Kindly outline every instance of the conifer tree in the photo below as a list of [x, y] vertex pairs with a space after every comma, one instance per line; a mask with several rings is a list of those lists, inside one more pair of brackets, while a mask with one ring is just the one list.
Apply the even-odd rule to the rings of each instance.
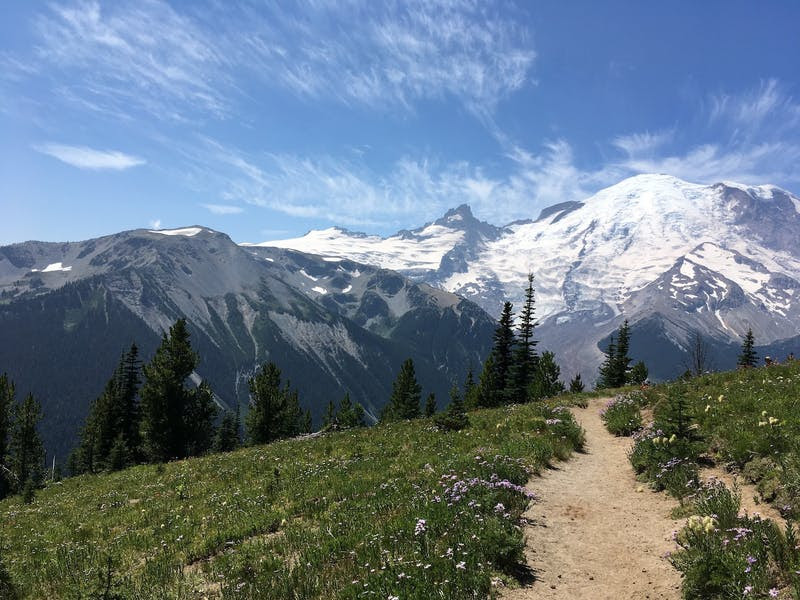
[[184, 426], [186, 442], [185, 456], [196, 456], [204, 454], [212, 448], [215, 435], [215, 429], [214, 425], [218, 412], [217, 406], [210, 386], [207, 381], [202, 381], [199, 386], [189, 392], [184, 419]]
[[498, 325], [493, 336], [494, 343], [492, 352], [494, 363], [494, 369], [496, 392], [503, 404], [513, 400], [513, 384], [511, 376], [511, 370], [513, 362], [514, 346], [515, 341], [513, 329], [513, 305], [509, 302], [505, 302]]
[[286, 410], [284, 414], [282, 437], [294, 437], [306, 432], [305, 425], [305, 413], [302, 408], [299, 401], [299, 392], [295, 389], [291, 389], [290, 382], [287, 380], [284, 386], [284, 395], [287, 400], [286, 405]]
[[231, 411], [226, 411], [217, 430], [214, 440], [213, 447], [214, 452], [228, 452], [237, 449], [240, 446], [238, 406], [235, 413]]
[[141, 430], [143, 449], [146, 458], [152, 462], [163, 462], [173, 458], [184, 458], [187, 454], [187, 434], [184, 416], [191, 401], [192, 392], [185, 387], [185, 382], [196, 366], [197, 356], [191, 348], [187, 326], [185, 319], [179, 319], [162, 337], [162, 341], [150, 363], [143, 367], [145, 381], [140, 391], [141, 405]]
[[337, 414], [335, 405], [333, 400], [329, 400], [323, 420], [323, 427], [329, 427], [335, 423]]
[[475, 406], [484, 408], [495, 407], [501, 404], [502, 397], [498, 390], [496, 379], [494, 356], [490, 353], [486, 360], [482, 371], [480, 375], [475, 397], [476, 402]]
[[478, 387], [475, 382], [472, 366], [470, 364], [464, 383], [464, 397], [465, 407], [468, 409], [474, 408], [478, 406]]
[[120, 367], [119, 399], [120, 403], [120, 427], [125, 443], [127, 451], [131, 457], [131, 462], [137, 462], [141, 443], [140, 432], [141, 418], [138, 397], [139, 388], [141, 384], [142, 365], [136, 344], [132, 343], [130, 348], [123, 356]]
[[391, 396], [381, 415], [381, 421], [387, 421], [419, 418], [420, 414], [421, 388], [416, 379], [413, 361], [410, 357], [402, 365], [399, 373], [394, 382]]
[[[0, 500], [11, 494], [13, 487], [12, 471], [11, 471], [8, 459], [11, 430], [11, 424], [12, 408], [15, 402], [15, 387], [6, 374], [0, 375]], [[0, 580], [0, 590], [2, 590], [2, 580]]]
[[689, 457], [695, 457], [700, 451], [702, 439], [693, 414], [690, 402], [687, 398], [685, 385], [672, 385], [669, 389], [666, 402], [656, 416], [657, 426], [664, 431], [665, 436], [669, 438], [674, 434], [676, 438], [676, 443], [672, 445], [671, 449], [676, 456]]
[[347, 428], [357, 427], [361, 427], [365, 425], [363, 407], [357, 403], [353, 405], [349, 393], [346, 393], [340, 403], [340, 407], [336, 419], [340, 426]]
[[92, 443], [92, 449], [86, 448], [83, 442], [80, 447], [83, 453], [91, 456], [92, 471], [106, 468], [111, 449], [117, 437], [121, 433], [120, 426], [121, 416], [118, 411], [119, 407], [119, 370], [117, 369], [111, 379], [107, 382], [103, 392], [94, 402], [90, 409], [90, 413], [87, 419], [86, 428], [91, 430], [85, 432], [86, 443]]
[[353, 411], [353, 405], [349, 393], [346, 393], [339, 404], [339, 408], [336, 419], [339, 424], [344, 427], [352, 427]]
[[23, 403], [14, 405], [10, 441], [10, 456], [11, 470], [19, 490], [30, 480], [35, 487], [41, 483], [43, 473], [45, 452], [38, 431], [38, 424], [42, 417], [41, 406], [34, 398], [32, 394], [28, 394]]
[[526, 402], [528, 390], [536, 371], [538, 358], [536, 350], [537, 341], [532, 337], [536, 325], [535, 316], [535, 304], [533, 284], [533, 274], [529, 272], [524, 304], [519, 316], [520, 317], [511, 371], [511, 386], [510, 400], [519, 403]]
[[540, 399], [554, 396], [564, 391], [564, 385], [560, 380], [560, 368], [556, 362], [554, 354], [549, 351], [544, 351], [539, 359], [536, 372], [528, 393], [532, 399]]
[[[101, 394], [92, 404], [84, 426], [80, 433], [80, 441], [75, 455], [77, 468], [82, 472], [86, 471], [91, 472], [106, 468], [116, 469], [125, 467], [137, 461], [139, 452], [139, 429], [140, 423], [137, 397], [141, 368], [136, 345], [132, 344], [131, 349], [122, 355], [116, 368]], [[116, 448], [114, 452], [114, 468], [110, 466], [112, 448]]]
[[365, 412], [363, 406], [359, 403], [355, 403], [353, 407], [353, 419], [354, 427], [366, 427], [366, 421]]
[[288, 381], [283, 387], [281, 383], [281, 371], [274, 363], [268, 362], [263, 365], [249, 381], [250, 397], [250, 407], [246, 420], [247, 440], [253, 444], [264, 444], [275, 440], [298, 435], [305, 430], [308, 417], [300, 407], [297, 392], [292, 390]]
[[611, 335], [608, 347], [605, 353], [606, 357], [599, 370], [599, 376], [595, 387], [598, 389], [613, 387], [615, 363], [615, 359], [617, 355], [615, 340], [614, 336]]
[[582, 381], [580, 373], [577, 373], [574, 378], [570, 381], [569, 386], [569, 391], [572, 393], [579, 393], [583, 392], [585, 387]]
[[638, 361], [632, 368], [629, 375], [629, 382], [635, 384], [640, 385], [645, 383], [648, 377], [649, 373], [647, 367], [643, 361]]
[[625, 385], [627, 381], [628, 370], [631, 359], [628, 355], [630, 342], [630, 336], [628, 320], [626, 319], [619, 328], [616, 348], [611, 373], [612, 376], [609, 387], [620, 387]]
[[428, 394], [425, 405], [424, 413], [426, 417], [431, 417], [435, 415], [437, 406], [436, 401], [435, 394], [432, 392]]
[[737, 361], [737, 366], [744, 368], [749, 368], [757, 366], [758, 356], [754, 348], [754, 336], [751, 328], [749, 328], [746, 334], [743, 338], [742, 349]]
[[458, 386], [454, 383], [450, 390], [450, 402], [446, 410], [436, 415], [433, 421], [440, 430], [449, 431], [459, 431], [469, 425], [469, 420], [467, 416], [463, 399], [459, 391]]
[[120, 470], [134, 463], [124, 435], [121, 431], [117, 436], [112, 445], [105, 463], [107, 468], [112, 471]]

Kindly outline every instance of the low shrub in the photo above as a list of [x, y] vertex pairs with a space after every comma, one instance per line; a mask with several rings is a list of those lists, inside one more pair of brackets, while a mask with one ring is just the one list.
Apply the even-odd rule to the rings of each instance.
[[651, 426], [634, 435], [634, 445], [629, 455], [629, 459], [636, 473], [643, 479], [649, 482], [652, 488], [658, 491], [665, 490], [680, 501], [692, 492], [692, 485], [696, 483], [698, 478], [698, 470], [697, 465], [693, 457], [684, 455], [688, 445], [680, 441], [675, 434], [667, 437], [664, 431]]
[[601, 417], [607, 429], [613, 434], [619, 436], [629, 436], [642, 427], [642, 418], [637, 397], [630, 395], [620, 395], [609, 401], [600, 412]]
[[697, 600], [710, 598], [729, 599], [779, 597], [779, 589], [792, 587], [797, 598], [800, 591], [800, 575], [796, 572], [800, 566], [800, 549], [797, 545], [795, 532], [791, 523], [783, 533], [774, 522], [755, 516], [739, 516], [740, 498], [738, 491], [728, 489], [722, 482], [712, 481], [700, 486], [695, 493], [693, 507], [697, 512], [677, 535], [675, 540], [681, 549], [670, 556], [670, 561], [683, 575], [683, 597], [689, 600]]

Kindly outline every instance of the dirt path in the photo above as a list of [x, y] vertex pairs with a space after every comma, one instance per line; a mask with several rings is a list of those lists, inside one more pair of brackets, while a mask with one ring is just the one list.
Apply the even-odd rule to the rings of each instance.
[[668, 516], [676, 503], [665, 495], [653, 493], [636, 482], [626, 455], [631, 439], [614, 437], [607, 433], [597, 413], [606, 399], [592, 399], [587, 409], [575, 409], [574, 413], [586, 432], [586, 454], [577, 454], [569, 461], [531, 480], [529, 487], [542, 499], [531, 506], [525, 516], [528, 520], [526, 558], [537, 579], [527, 587], [506, 592], [503, 596], [506, 600], [549, 599], [567, 600], [676, 599], [680, 597], [680, 577], [663, 556], [676, 548], [670, 534], [682, 525]]

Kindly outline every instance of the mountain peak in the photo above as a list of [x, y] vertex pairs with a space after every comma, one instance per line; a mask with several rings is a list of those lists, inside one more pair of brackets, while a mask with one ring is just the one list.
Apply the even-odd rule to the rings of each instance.
[[452, 219], [456, 220], [458, 218], [470, 219], [474, 218], [473, 214], [469, 205], [465, 203], [457, 207], [449, 210], [445, 213], [444, 218], [447, 219]]
[[414, 233], [419, 233], [423, 231], [431, 225], [443, 227], [453, 230], [463, 231], [468, 233], [473, 232], [487, 239], [494, 239], [499, 236], [502, 229], [491, 224], [480, 220], [474, 216], [468, 204], [462, 204], [457, 207], [448, 210], [443, 216], [432, 223], [427, 225], [419, 230], [415, 230]]
[[468, 204], [462, 204], [459, 206], [448, 210], [443, 216], [436, 220], [433, 224], [458, 229], [467, 229], [471, 224], [482, 223], [475, 218]]

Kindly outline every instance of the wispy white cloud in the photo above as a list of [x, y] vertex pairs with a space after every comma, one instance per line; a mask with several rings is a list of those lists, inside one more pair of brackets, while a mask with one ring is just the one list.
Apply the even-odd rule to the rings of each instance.
[[800, 175], [795, 171], [795, 166], [800, 160], [800, 145], [794, 143], [777, 141], [757, 144], [738, 148], [732, 148], [715, 144], [705, 144], [693, 147], [688, 151], [682, 154], [648, 158], [632, 156], [622, 162], [621, 166], [633, 173], [663, 173], [673, 175], [694, 182], [708, 183], [729, 180], [752, 184], [765, 183], [773, 183], [777, 181], [800, 181]]
[[498, 101], [531, 81], [530, 71], [536, 57], [528, 31], [509, 16], [503, 15], [491, 5], [467, 0], [413, 0], [408, 2], [389, 2], [315, 3], [301, 18], [285, 15], [271, 15], [271, 21], [280, 27], [263, 26], [246, 39], [247, 49], [260, 58], [261, 65], [276, 76], [283, 85], [299, 95], [313, 98], [334, 97], [346, 103], [395, 108], [399, 105], [411, 106], [416, 100], [452, 97], [477, 114], [492, 113]]
[[154, 219], [150, 220], [148, 224], [151, 229], [160, 229], [162, 225], [162, 224], [161, 220], [156, 218], [157, 219]]
[[123, 170], [145, 164], [145, 160], [139, 157], [112, 150], [99, 150], [81, 146], [74, 146], [52, 143], [33, 146], [36, 151], [48, 155], [74, 167], [90, 170]]
[[[800, 106], [777, 80], [768, 80], [753, 88], [739, 93], [718, 94], [711, 96], [704, 114], [699, 115], [698, 123], [707, 123], [706, 127], [679, 132], [673, 128], [663, 140], [660, 134], [641, 133], [616, 138], [612, 144], [624, 154], [624, 158], [615, 164], [621, 171], [629, 173], [665, 173], [696, 182], [712, 182], [732, 180], [748, 183], [767, 183], [800, 181], [800, 175], [796, 167], [800, 158]], [[663, 146], [681, 133], [683, 151], [668, 153], [663, 151]]]
[[612, 145], [630, 155], [637, 155], [654, 152], [672, 140], [674, 135], [674, 130], [669, 130], [652, 133], [648, 131], [644, 132], [618, 136], [612, 140]]
[[509, 155], [511, 165], [510, 172], [490, 174], [480, 167], [465, 161], [445, 162], [433, 157], [404, 157], [394, 162], [386, 172], [378, 173], [366, 167], [360, 159], [321, 156], [310, 158], [284, 154], [252, 156], [206, 139], [203, 148], [194, 150], [196, 174], [198, 186], [217, 188], [222, 197], [232, 202], [242, 202], [270, 209], [294, 217], [320, 219], [345, 226], [382, 227], [433, 219], [459, 203], [469, 203], [478, 216], [496, 223], [506, 223], [517, 219], [534, 217], [542, 207], [567, 200], [581, 200], [600, 187], [614, 182], [619, 173], [616, 167], [586, 172], [575, 166], [572, 148], [565, 140], [557, 140], [546, 144], [538, 155], [517, 147]]
[[[615, 136], [608, 143], [622, 155], [591, 167], [580, 166], [568, 140], [560, 139], [545, 142], [537, 152], [505, 139], [507, 166], [494, 172], [465, 161], [442, 162], [430, 157], [404, 157], [396, 161], [386, 173], [372, 173], [360, 160], [339, 159], [328, 156], [312, 158], [286, 155], [246, 156], [232, 149], [213, 145], [217, 160], [229, 167], [221, 179], [229, 197], [300, 217], [315, 217], [347, 225], [388, 224], [414, 216], [416, 222], [434, 217], [459, 203], [468, 202], [481, 217], [496, 223], [534, 217], [542, 207], [568, 200], [581, 200], [606, 186], [637, 173], [667, 173], [690, 181], [709, 183], [730, 179], [750, 183], [799, 181], [796, 165], [800, 162], [800, 144], [791, 123], [797, 107], [775, 82], [737, 95], [727, 95], [725, 125], [716, 129], [684, 131], [680, 127]], [[757, 116], [763, 127], [751, 126], [744, 142], [736, 122], [747, 114]], [[788, 125], [780, 131], [769, 126], [774, 119]], [[708, 121], [708, 110], [697, 118]], [[714, 141], [702, 142], [703, 136]]]
[[233, 205], [207, 204], [203, 204], [201, 205], [213, 214], [218, 215], [225, 215], [240, 214], [245, 210], [242, 207]]
[[232, 116], [256, 87], [281, 88], [307, 100], [335, 101], [381, 109], [413, 108], [418, 100], [453, 98], [478, 115], [491, 114], [500, 100], [529, 83], [535, 56], [528, 31], [498, 8], [468, 0], [410, 0], [406, 2], [337, 2], [315, 1], [292, 7], [285, 3], [270, 3], [259, 6], [199, 4], [182, 11], [161, 0], [105, 4], [89, 0], [51, 6], [36, 19], [38, 67], [26, 66], [33, 71], [55, 67], [64, 75], [55, 92], [82, 109], [94, 107], [102, 113], [123, 115], [138, 109], [158, 118], [181, 121]]
[[741, 127], [751, 130], [761, 128], [768, 121], [780, 120], [782, 126], [796, 127], [800, 121], [800, 106], [775, 78], [764, 81], [756, 88], [740, 94], [717, 94], [711, 96], [709, 119], [712, 123], [720, 121], [730, 121]]
[[144, 0], [134, 3], [117, 3], [101, 5], [93, 0], [58, 5], [52, 4], [48, 12], [42, 13], [35, 24], [39, 39], [36, 57], [42, 68], [55, 67], [62, 73], [61, 95], [81, 102], [84, 108], [94, 106], [105, 112], [125, 114], [135, 110], [143, 110], [160, 118], [185, 120], [188, 113], [202, 112], [218, 116], [226, 115], [229, 104], [224, 92], [229, 85], [224, 69], [225, 59], [206, 30], [190, 17], [179, 13], [164, 2], [157, 0]]

